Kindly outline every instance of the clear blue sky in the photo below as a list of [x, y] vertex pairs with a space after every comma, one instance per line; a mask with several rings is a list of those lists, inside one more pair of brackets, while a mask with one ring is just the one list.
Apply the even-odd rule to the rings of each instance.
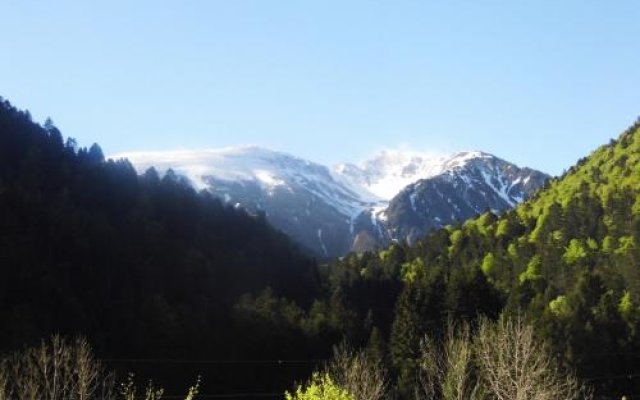
[[631, 124], [640, 113], [640, 4], [636, 1], [569, 0], [529, 1], [358, 1], [300, 0], [114, 1], [23, 0], [3, 2], [0, 8], [0, 94], [20, 108], [27, 108], [38, 121], [50, 116], [63, 133], [86, 145], [99, 142], [107, 154], [128, 151], [219, 147], [240, 144], [262, 145], [325, 163], [362, 160], [377, 149], [404, 147], [427, 151], [484, 150], [513, 161], [557, 174]]

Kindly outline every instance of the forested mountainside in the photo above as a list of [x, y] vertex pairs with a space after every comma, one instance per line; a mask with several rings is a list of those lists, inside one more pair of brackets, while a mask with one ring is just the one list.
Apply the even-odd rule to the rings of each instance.
[[[227, 206], [207, 193], [197, 193], [171, 171], [161, 178], [153, 169], [139, 176], [127, 160], [105, 161], [99, 146], [79, 149], [73, 139], [65, 140], [50, 120], [42, 126], [32, 122], [29, 112], [21, 112], [2, 99], [0, 103], [0, 301], [0, 351], [7, 352], [55, 333], [86, 336], [102, 358], [137, 358], [226, 359], [297, 358], [309, 348], [302, 335], [286, 335], [287, 346], [282, 346], [281, 334], [244, 320], [234, 308], [242, 294], [269, 288], [274, 295], [283, 296], [308, 306], [321, 289], [315, 263], [305, 256], [281, 233], [275, 230], [262, 218], [247, 215], [244, 211]], [[280, 376], [280, 384], [269, 375], [263, 380], [281, 388], [300, 374], [299, 370], [289, 370]], [[192, 371], [185, 382], [192, 382], [197, 373]], [[233, 377], [222, 383], [233, 387]], [[225, 375], [217, 370], [218, 376], [224, 381]]]
[[533, 198], [501, 216], [488, 213], [459, 225], [437, 231], [411, 247], [394, 245], [383, 251], [361, 255], [351, 254], [332, 266], [331, 279], [334, 296], [340, 296], [358, 316], [370, 326], [380, 327], [388, 339], [388, 361], [396, 372], [399, 386], [403, 393], [411, 393], [415, 383], [420, 337], [425, 333], [440, 334], [448, 319], [474, 321], [478, 315], [521, 314], [534, 323], [541, 337], [550, 341], [563, 364], [573, 368], [602, 395], [612, 396], [640, 392], [640, 336], [640, 120], [620, 136], [582, 160], [562, 177], [553, 180]]

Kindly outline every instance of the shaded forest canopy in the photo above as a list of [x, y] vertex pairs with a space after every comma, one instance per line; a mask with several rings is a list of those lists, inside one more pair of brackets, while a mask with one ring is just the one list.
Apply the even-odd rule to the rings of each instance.
[[286, 297], [305, 307], [321, 292], [316, 263], [307, 257], [282, 234], [270, 227], [264, 219], [227, 206], [205, 192], [197, 193], [179, 177], [170, 172], [161, 177], [152, 169], [139, 177], [128, 160], [105, 160], [100, 147], [79, 148], [73, 139], [66, 140], [49, 119], [43, 126], [33, 123], [28, 112], [19, 111], [3, 99], [0, 103], [0, 316], [0, 351], [8, 351], [56, 333], [86, 336], [102, 358], [206, 358], [227, 359], [294, 358], [307, 351], [307, 342], [299, 335], [287, 335], [288, 346], [264, 346], [264, 339], [280, 334], [248, 329], [234, 311], [234, 305], [242, 294], [256, 292], [268, 287], [274, 295]]

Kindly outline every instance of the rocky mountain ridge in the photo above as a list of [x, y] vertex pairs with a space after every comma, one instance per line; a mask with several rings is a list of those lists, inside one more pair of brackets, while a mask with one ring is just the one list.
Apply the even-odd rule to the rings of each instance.
[[253, 146], [241, 146], [214, 150], [126, 153], [114, 157], [127, 157], [140, 173], [153, 166], [162, 174], [170, 169], [188, 179], [196, 189], [210, 191], [227, 202], [255, 213], [263, 212], [271, 223], [319, 257], [341, 256], [350, 251], [365, 251], [395, 240], [413, 241], [433, 229], [472, 217], [488, 209], [499, 212], [512, 207], [537, 190], [549, 176], [534, 170], [521, 168], [487, 153], [479, 152], [460, 152], [448, 156], [390, 151], [383, 152], [360, 164], [342, 164], [331, 168], [284, 153]]

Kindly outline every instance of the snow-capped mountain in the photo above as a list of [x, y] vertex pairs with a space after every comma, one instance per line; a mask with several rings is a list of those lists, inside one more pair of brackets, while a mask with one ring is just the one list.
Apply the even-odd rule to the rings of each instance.
[[189, 179], [196, 188], [208, 190], [231, 204], [244, 207], [251, 212], [263, 211], [270, 222], [316, 254], [327, 257], [349, 252], [356, 216], [381, 202], [379, 198], [361, 187], [353, 185], [324, 166], [283, 153], [252, 146], [213, 150], [165, 152], [125, 153], [116, 156], [128, 158], [140, 172], [152, 166], [162, 173], [170, 168]]
[[279, 152], [253, 146], [245, 146], [213, 150], [127, 153], [114, 156], [129, 158], [140, 173], [153, 166], [161, 173], [170, 168], [189, 179], [197, 189], [210, 191], [232, 205], [244, 207], [251, 212], [264, 212], [268, 220], [318, 256], [327, 257], [339, 256], [353, 250], [362, 251], [386, 244], [393, 240], [414, 240], [432, 229], [471, 217], [487, 209], [501, 211], [517, 204], [543, 184], [547, 176], [537, 171], [523, 169], [483, 152], [462, 152], [448, 156], [386, 151], [358, 165], [342, 164], [331, 168]]
[[388, 206], [377, 218], [383, 226], [387, 236], [393, 239], [405, 240], [410, 243], [425, 235], [428, 231], [471, 218], [487, 210], [499, 213], [513, 207], [530, 196], [545, 183], [550, 176], [528, 168], [520, 168], [495, 156], [481, 152], [463, 152], [456, 154], [443, 163], [439, 173], [426, 179], [421, 179], [407, 186], [389, 202]]
[[408, 185], [420, 180], [432, 177], [442, 173], [448, 168], [457, 163], [463, 163], [468, 153], [461, 153], [452, 155], [437, 155], [433, 154], [385, 150], [358, 165], [348, 163], [339, 165], [334, 168], [335, 172], [344, 177], [347, 181], [356, 186], [364, 187], [370, 192], [385, 200], [390, 200]]

